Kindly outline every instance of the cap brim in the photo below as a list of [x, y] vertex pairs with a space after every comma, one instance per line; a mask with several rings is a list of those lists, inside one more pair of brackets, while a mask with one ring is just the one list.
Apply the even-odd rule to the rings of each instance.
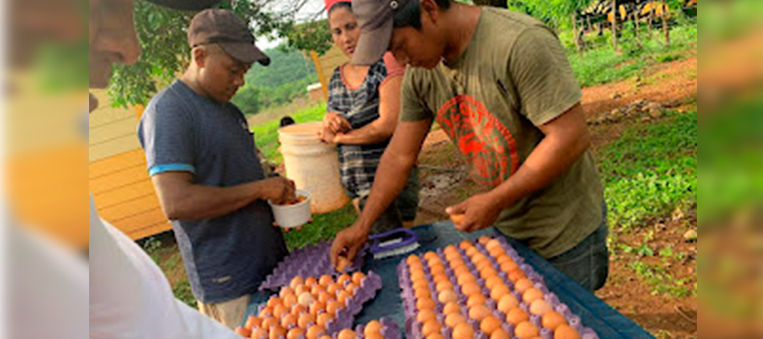
[[233, 58], [241, 62], [250, 63], [257, 62], [264, 66], [270, 65], [270, 58], [263, 52], [253, 44], [247, 43], [219, 43], [222, 49]]
[[175, 9], [180, 10], [200, 10], [212, 7], [221, 0], [146, 0], [157, 5], [161, 6]]
[[357, 65], [371, 65], [379, 61], [388, 49], [392, 34], [393, 28], [393, 23], [392, 18], [380, 26], [372, 30], [362, 31], [354, 52], [351, 63]]

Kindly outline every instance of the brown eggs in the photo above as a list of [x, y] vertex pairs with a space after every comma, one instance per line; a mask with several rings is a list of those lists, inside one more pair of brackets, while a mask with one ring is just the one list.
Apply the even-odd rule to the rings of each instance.
[[289, 311], [284, 305], [280, 304], [278, 305], [276, 305], [273, 310], [273, 316], [279, 319], [285, 314], [290, 312]]
[[484, 305], [486, 301], [486, 299], [483, 295], [479, 294], [474, 294], [470, 296], [469, 296], [467, 300], [467, 307], [472, 307], [476, 305]]
[[318, 325], [314, 325], [310, 327], [309, 327], [306, 333], [306, 338], [309, 339], [316, 339], [322, 334], [326, 331], [325, 330], [322, 326]]
[[508, 278], [513, 282], [515, 282], [522, 278], [526, 278], [526, 276], [524, 272], [520, 269], [516, 268], [508, 272]]
[[532, 304], [535, 300], [542, 299], [543, 297], [543, 293], [539, 290], [535, 288], [531, 288], [529, 289], [523, 293], [523, 301], [528, 304]]
[[350, 293], [345, 290], [340, 290], [337, 294], [337, 301], [342, 305], [346, 305], [346, 301], [351, 297]]
[[303, 285], [305, 281], [304, 280], [301, 276], [296, 276], [291, 280], [290, 285], [291, 288], [295, 290], [298, 285]]
[[243, 337], [245, 337], [247, 338], [251, 336], [251, 330], [243, 327], [238, 327], [233, 331], [237, 334]]
[[298, 327], [296, 327], [289, 330], [288, 331], [286, 337], [288, 339], [299, 339], [299, 337], [304, 335], [305, 333], [303, 329]]
[[250, 338], [253, 339], [264, 339], [268, 338], [268, 331], [267, 331], [262, 328], [253, 328], [252, 331]]
[[497, 318], [491, 315], [490, 316], [486, 316], [480, 323], [480, 329], [487, 334], [490, 335], [496, 330], [500, 328], [501, 326], [501, 321]]
[[311, 306], [310, 305], [314, 300], [314, 298], [312, 294], [307, 292], [303, 292], [298, 296], [297, 300], [300, 305], [307, 307]]
[[372, 320], [367, 323], [364, 329], [364, 333], [366, 336], [370, 333], [372, 333], [376, 332], [381, 333], [382, 328], [382, 324], [380, 322], [376, 320]]
[[491, 314], [490, 310], [487, 306], [483, 305], [475, 305], [469, 309], [469, 317], [476, 320], [480, 321]]
[[515, 283], [515, 290], [521, 294], [523, 294], [529, 289], [534, 287], [532, 281], [526, 278], [518, 279]]
[[425, 298], [424, 298], [417, 300], [416, 305], [416, 306], [419, 311], [427, 310], [431, 310], [435, 309], [436, 305], [436, 303], [431, 299]]
[[252, 315], [250, 315], [245, 323], [245, 328], [251, 329], [254, 327], [259, 327], [261, 324], [261, 320], [259, 317]]
[[520, 339], [532, 339], [540, 335], [539, 329], [534, 325], [528, 321], [523, 322], [518, 324], [515, 328], [515, 335]]
[[318, 295], [318, 301], [325, 304], [332, 300], [334, 295], [327, 292], [320, 292]]
[[571, 327], [568, 325], [564, 324], [557, 327], [557, 328], [554, 332], [554, 339], [580, 339], [580, 335]]
[[344, 329], [340, 331], [337, 337], [337, 339], [355, 339], [357, 335], [353, 330], [348, 329]]
[[326, 311], [327, 313], [332, 315], [332, 316], [336, 315], [336, 313], [341, 307], [341, 306], [338, 301], [329, 301], [326, 305]]
[[333, 319], [332, 315], [328, 313], [321, 313], [321, 314], [317, 316], [317, 324], [324, 328], [326, 328], [328, 323]]
[[311, 323], [315, 323], [316, 319], [317, 318], [313, 315], [309, 313], [303, 313], [299, 315], [297, 322], [298, 326], [304, 329], [307, 329], [309, 324]]
[[506, 321], [511, 324], [516, 325], [522, 322], [529, 320], [529, 315], [525, 311], [518, 307], [514, 308], [507, 313], [506, 317]]
[[504, 296], [510, 293], [510, 291], [508, 287], [504, 284], [496, 284], [490, 291], [490, 297], [495, 300], [499, 300]]
[[482, 292], [481, 289], [477, 283], [473, 282], [468, 282], [462, 285], [461, 286], [461, 291], [464, 295], [469, 296], [476, 294], [480, 294]]
[[430, 335], [434, 333], [439, 333], [440, 330], [442, 326], [441, 325], [436, 319], [431, 319], [422, 324], [422, 333], [425, 337]]
[[[283, 299], [283, 304], [286, 308], [291, 309], [296, 303], [297, 305], [297, 297], [293, 294], [287, 294]], [[306, 293], [308, 292], [303, 292]]]
[[439, 293], [438, 298], [439, 302], [443, 304], [446, 304], [450, 302], [454, 302], [458, 300], [458, 296], [457, 295], [454, 291], [450, 290], [443, 290], [443, 291]]
[[458, 312], [453, 312], [455, 313], [448, 314], [445, 319], [445, 323], [448, 327], [453, 328], [458, 324], [466, 322], [466, 318]]
[[542, 316], [548, 312], [552, 310], [552, 308], [550, 304], [544, 300], [543, 299], [539, 299], [534, 301], [533, 301], [531, 305], [530, 306], [530, 313], [535, 315]]
[[280, 290], [279, 295], [279, 297], [283, 299], [286, 295], [293, 294], [294, 294], [294, 290], [289, 286], [285, 286]]
[[279, 326], [275, 326], [270, 328], [269, 333], [269, 339], [278, 339], [286, 335], [286, 330], [283, 328]]
[[421, 324], [425, 323], [431, 319], [436, 319], [436, 315], [434, 311], [430, 309], [423, 309], [422, 311], [421, 309], [417, 315], [417, 319]]
[[507, 314], [510, 310], [519, 306], [519, 300], [513, 295], [509, 293], [505, 295], [500, 298], [497, 307], [497, 309]]
[[453, 339], [472, 339], [474, 334], [474, 329], [466, 323], [462, 321], [462, 323], [457, 324], [453, 329], [452, 335]]
[[556, 330], [559, 326], [568, 324], [566, 320], [560, 313], [552, 310], [543, 315], [542, 320], [542, 326], [552, 330]]
[[510, 339], [508, 332], [501, 328], [499, 328], [493, 332], [490, 336], [490, 339]]
[[443, 314], [447, 316], [448, 315], [452, 313], [459, 313], [461, 309], [460, 305], [454, 302], [448, 302], [443, 308]]
[[319, 311], [321, 311], [325, 310], [326, 306], [325, 302], [318, 300], [319, 301], [314, 301], [310, 306], [309, 311], [312, 315], [317, 316]]
[[354, 272], [352, 276], [352, 282], [358, 285], [361, 285], [362, 281], [364, 280], [366, 276], [364, 273], [360, 272]]
[[285, 328], [289, 328], [291, 325], [295, 325], [297, 322], [297, 317], [290, 313], [285, 315], [281, 318], [281, 327]]

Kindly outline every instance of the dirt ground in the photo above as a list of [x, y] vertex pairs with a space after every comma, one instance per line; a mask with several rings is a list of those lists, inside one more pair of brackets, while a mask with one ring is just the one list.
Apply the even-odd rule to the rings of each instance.
[[[637, 102], [659, 103], [660, 109], [696, 109], [697, 87], [697, 56], [690, 56], [685, 59], [657, 65], [645, 71], [642, 76], [620, 82], [596, 86], [583, 89], [583, 106], [594, 136], [592, 147], [594, 151], [619, 138], [623, 131], [635, 124], [648, 122], [649, 117], [636, 119], [632, 118], [611, 119], [611, 116]], [[652, 294], [652, 285], [640, 278], [629, 265], [635, 261], [634, 255], [616, 255], [611, 257], [609, 278], [606, 286], [595, 294], [605, 302], [659, 338], [697, 338], [697, 296], [676, 297]], [[465, 162], [443, 131], [436, 128], [428, 136], [419, 160], [422, 187], [419, 214], [415, 224], [422, 224], [448, 219], [444, 211], [447, 206], [458, 203], [479, 190], [469, 176]], [[657, 250], [669, 246], [677, 253], [681, 253], [682, 260], [673, 259], [652, 263], [667, 268], [675, 279], [687, 278], [686, 285], [696, 284], [696, 260], [697, 244], [684, 242], [683, 230], [696, 227], [696, 216], [670, 216], [664, 220], [654, 220], [626, 234], [612, 234], [614, 242], [630, 244], [634, 247], [640, 246], [647, 235], [651, 235], [647, 245]]]

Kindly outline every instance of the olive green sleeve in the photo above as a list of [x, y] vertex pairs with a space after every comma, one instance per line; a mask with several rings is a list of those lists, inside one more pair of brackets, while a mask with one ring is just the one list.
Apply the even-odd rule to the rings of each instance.
[[405, 73], [401, 91], [401, 106], [400, 121], [413, 122], [429, 119], [433, 117], [432, 111], [426, 106], [421, 89], [422, 85], [420, 77], [416, 76], [417, 70], [412, 69], [409, 67]]
[[580, 102], [582, 95], [578, 82], [575, 78], [564, 50], [560, 42], [554, 33], [545, 27], [536, 26], [527, 29], [520, 34], [510, 52], [507, 73], [515, 87], [521, 106], [521, 113], [537, 126], [543, 125], [564, 113], [576, 104]]

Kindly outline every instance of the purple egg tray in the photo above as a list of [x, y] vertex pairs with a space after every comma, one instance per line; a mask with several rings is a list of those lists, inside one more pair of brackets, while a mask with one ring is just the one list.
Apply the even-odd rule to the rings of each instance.
[[[292, 279], [297, 276], [308, 277], [312, 276], [317, 278], [323, 275], [330, 275], [335, 276], [339, 274], [331, 264], [329, 254], [331, 242], [327, 241], [314, 245], [309, 245], [305, 247], [294, 250], [278, 264], [272, 273], [266, 277], [265, 281], [260, 285], [259, 290], [276, 290], [284, 286], [289, 285]], [[354, 261], [346, 270], [347, 272], [358, 271], [362, 266], [367, 247], [357, 255]]]
[[[561, 302], [555, 294], [549, 291], [542, 276], [535, 271], [502, 237], [496, 237], [505, 250], [508, 256], [513, 259], [525, 274], [544, 295], [544, 299], [558, 312], [563, 315], [569, 325], [579, 333], [582, 339], [600, 339], [593, 329], [583, 326], [580, 317], [572, 313], [568, 306]], [[422, 324], [416, 319], [417, 309], [409, 268], [406, 260], [402, 260], [397, 268], [398, 280], [400, 285], [404, 311], [406, 319], [405, 327], [406, 339], [426, 339], [421, 330]], [[545, 339], [553, 339], [554, 335], [553, 331], [542, 327], [542, 318], [534, 314], [530, 314], [529, 305], [522, 300], [522, 296], [514, 289], [514, 285], [505, 272], [501, 271], [496, 259], [490, 255], [484, 246], [479, 243], [473, 243], [477, 249], [489, 259], [494, 269], [499, 272], [499, 276], [510, 289], [512, 294], [520, 301], [520, 307], [530, 315], [530, 322], [540, 330], [540, 336]], [[503, 322], [502, 327], [512, 339], [518, 338], [514, 335], [514, 325], [505, 321], [507, 315], [497, 309], [497, 301], [489, 297], [490, 292], [485, 285], [485, 279], [481, 278], [478, 271], [463, 249], [457, 248], [466, 265], [477, 278], [477, 282], [482, 289], [482, 293], [487, 299], [485, 305], [493, 311], [493, 315]], [[422, 253], [419, 257], [423, 264], [425, 274], [436, 305], [437, 320], [442, 324], [441, 334], [447, 339], [452, 339], [452, 330], [445, 324], [443, 311], [444, 305], [438, 300], [436, 288], [427, 261]], [[466, 318], [469, 325], [475, 330], [474, 339], [489, 339], [488, 335], [480, 330], [480, 325], [477, 320], [468, 317], [467, 298], [459, 288], [453, 288], [458, 296], [458, 301], [462, 306], [461, 313]], [[449, 266], [442, 249], [434, 251], [446, 265], [445, 271], [454, 287], [459, 286], [453, 271]]]
[[[402, 339], [402, 335], [400, 330], [395, 322], [383, 317], [378, 320], [382, 324], [381, 333], [384, 339]], [[362, 325], [358, 325], [354, 330], [356, 334], [356, 339], [365, 339], [364, 331], [366, 326]], [[332, 335], [332, 339], [337, 339], [338, 335], [338, 331]]]
[[[326, 334], [330, 335], [334, 335], [343, 329], [352, 328], [355, 316], [361, 312], [364, 303], [374, 298], [376, 294], [382, 287], [382, 281], [381, 277], [373, 272], [368, 272], [366, 278], [362, 280], [354, 295], [347, 299], [343, 308], [338, 309], [334, 319], [326, 324]], [[265, 307], [267, 303], [263, 303], [258, 306], [257, 315]], [[318, 311], [318, 315], [326, 311]], [[300, 339], [306, 339], [300, 336]], [[350, 282], [348, 281], [345, 286]]]

